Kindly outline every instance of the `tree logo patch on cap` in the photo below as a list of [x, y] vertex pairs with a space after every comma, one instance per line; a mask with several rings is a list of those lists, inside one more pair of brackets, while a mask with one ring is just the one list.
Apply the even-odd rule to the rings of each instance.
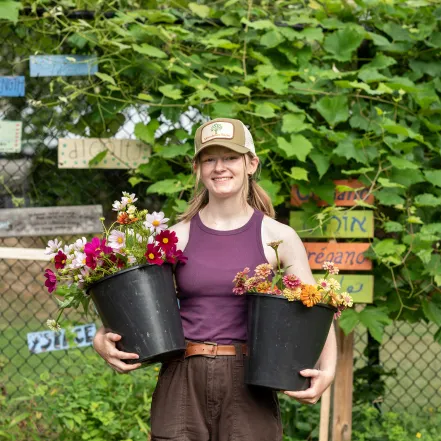
[[202, 129], [201, 138], [201, 143], [205, 143], [213, 139], [234, 139], [234, 127], [232, 123], [226, 122], [218, 123], [220, 122], [213, 122], [215, 123], [208, 124]]

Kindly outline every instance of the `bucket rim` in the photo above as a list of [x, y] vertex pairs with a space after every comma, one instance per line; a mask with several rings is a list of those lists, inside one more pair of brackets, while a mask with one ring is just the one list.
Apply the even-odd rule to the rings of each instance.
[[164, 264], [160, 265], [152, 264], [148, 263], [135, 265], [104, 277], [98, 280], [89, 286], [85, 291], [85, 295], [90, 295], [89, 292], [91, 289], [95, 287], [102, 282], [107, 280], [117, 275], [123, 274], [137, 269], [141, 269], [147, 267], [162, 267], [169, 264], [168, 262], [164, 262]]
[[[269, 297], [278, 299], [288, 301], [284, 296], [271, 294], [263, 293], [257, 293], [247, 292], [246, 295], [249, 296], [256, 296]], [[311, 308], [313, 308], [316, 306], [332, 310], [332, 311], [337, 312], [338, 310], [337, 308], [332, 306], [328, 304], [320, 303], [318, 303]], [[295, 302], [303, 304], [300, 300], [292, 300], [294, 301], [289, 301], [289, 303], [295, 303]]]

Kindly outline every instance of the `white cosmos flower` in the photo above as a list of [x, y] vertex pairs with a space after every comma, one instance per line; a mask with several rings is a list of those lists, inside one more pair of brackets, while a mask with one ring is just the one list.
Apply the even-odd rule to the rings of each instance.
[[74, 252], [74, 244], [69, 244], [71, 245], [65, 245], [64, 248], [64, 254], [68, 255]]
[[112, 230], [109, 236], [109, 246], [115, 250], [120, 250], [120, 249], [125, 247], [126, 245], [125, 241], [126, 243], [125, 235], [123, 232], [116, 230]]
[[127, 203], [125, 204], [132, 204], [139, 199], [136, 198], [136, 196], [134, 193], [130, 194], [127, 192], [123, 192], [122, 191], [123, 195], [122, 201]]
[[134, 205], [129, 205], [127, 209], [127, 213], [130, 214], [134, 215], [136, 211], [136, 206]]
[[336, 280], [334, 278], [330, 278], [329, 280], [328, 278], [328, 283], [330, 287], [333, 291], [337, 291], [341, 289], [340, 283]]
[[61, 248], [62, 242], [63, 241], [58, 241], [58, 239], [53, 239], [55, 240], [49, 240], [46, 248], [44, 254], [48, 255], [57, 254], [59, 248]]
[[46, 322], [47, 327], [51, 330], [57, 332], [61, 330], [61, 328], [59, 324], [54, 320], [52, 319], [48, 319]]
[[85, 266], [86, 264], [86, 254], [82, 252], [78, 251], [76, 252], [75, 253], [75, 257], [72, 261], [72, 264], [71, 264], [73, 268], [81, 268]]
[[128, 262], [129, 264], [133, 264], [137, 262], [135, 257], [131, 255], [129, 255], [128, 257], [127, 255]]
[[153, 244], [155, 241], [155, 239], [153, 235], [152, 235], [148, 237], [148, 244]]
[[158, 212], [154, 212], [146, 215], [146, 221], [144, 222], [144, 226], [150, 230], [152, 232], [160, 233], [162, 231], [166, 229], [167, 229], [167, 223], [169, 220], [169, 218], [164, 218], [164, 213], [162, 212], [156, 213]]
[[87, 242], [87, 239], [84, 237], [80, 238], [82, 239], [77, 239], [73, 245], [74, 252], [75, 251], [84, 251], [84, 247]]
[[122, 208], [122, 204], [121, 202], [116, 200], [112, 205], [112, 210], [115, 211], [121, 211], [123, 207]]

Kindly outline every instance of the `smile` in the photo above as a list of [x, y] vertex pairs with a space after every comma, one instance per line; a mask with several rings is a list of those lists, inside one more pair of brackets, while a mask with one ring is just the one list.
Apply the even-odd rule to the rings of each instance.
[[213, 178], [213, 180], [219, 182], [226, 181], [231, 179], [233, 178], [227, 177], [224, 177], [220, 178]]

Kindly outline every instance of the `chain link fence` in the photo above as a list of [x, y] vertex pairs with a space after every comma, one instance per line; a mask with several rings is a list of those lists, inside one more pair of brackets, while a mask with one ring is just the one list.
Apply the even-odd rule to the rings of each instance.
[[[0, 120], [23, 121], [22, 148], [20, 153], [0, 154], [0, 209], [13, 208], [18, 206], [35, 207], [100, 204], [107, 219], [112, 216], [111, 205], [127, 187], [129, 170], [79, 169], [57, 169], [57, 139], [77, 136], [70, 131], [90, 109], [86, 100], [76, 102], [76, 112], [67, 113], [59, 106], [39, 106], [42, 99], [58, 94], [61, 86], [52, 78], [29, 78], [27, 59], [30, 54], [20, 36], [5, 29], [0, 29], [0, 75], [24, 75], [26, 79], [26, 97], [12, 98], [0, 98]], [[379, 345], [369, 337], [365, 329], [356, 329], [354, 370], [354, 390], [355, 402], [370, 402], [384, 409], [418, 411], [441, 406], [441, 379], [438, 374], [441, 369], [441, 347], [431, 338], [435, 330], [423, 323], [407, 324], [398, 322], [386, 329], [383, 345]], [[64, 350], [37, 354], [31, 353], [26, 342], [28, 332], [43, 331], [46, 319], [55, 317], [56, 303], [44, 288], [43, 272], [48, 262], [13, 259], [1, 259], [0, 264], [1, 279], [0, 286], [0, 386], [4, 394], [18, 394], [24, 377], [35, 378], [46, 370], [74, 375], [82, 371], [79, 366], [61, 367]], [[134, 137], [134, 123], [141, 121], [148, 122], [147, 108], [128, 108], [117, 117], [124, 118], [117, 131], [109, 136], [129, 139]], [[0, 247], [43, 248], [50, 237], [0, 237]], [[189, 130], [194, 123], [203, 120], [203, 115], [190, 108], [175, 124], [162, 117], [159, 131], [164, 134], [171, 125]], [[151, 196], [142, 196], [139, 204], [151, 210], [159, 209], [159, 201]], [[84, 317], [71, 313], [68, 318], [72, 321], [86, 321]], [[102, 133], [83, 133], [89, 137], [102, 137]], [[145, 195], [145, 188], [141, 184], [136, 193]], [[79, 78], [72, 77], [69, 81], [83, 81]], [[82, 351], [92, 351], [83, 347]]]

